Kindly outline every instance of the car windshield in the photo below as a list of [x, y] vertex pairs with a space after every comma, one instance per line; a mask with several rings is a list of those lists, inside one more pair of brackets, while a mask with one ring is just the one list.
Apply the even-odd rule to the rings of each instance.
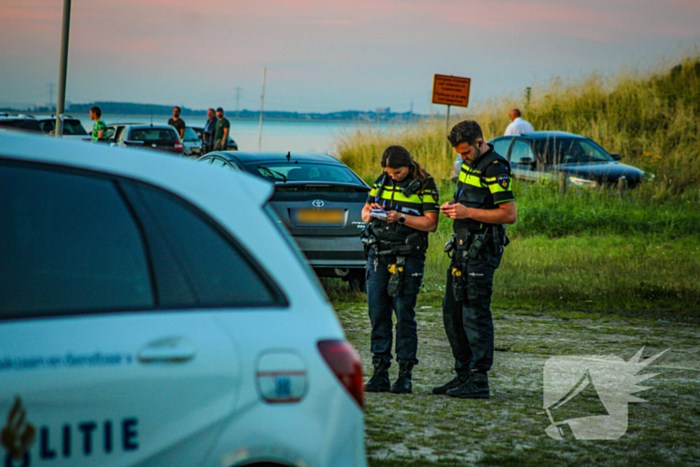
[[195, 130], [190, 127], [186, 127], [184, 132], [184, 136], [183, 141], [186, 142], [195, 142], [199, 141], [199, 138]]
[[589, 139], [579, 138], [560, 138], [554, 137], [549, 139], [535, 141], [535, 149], [540, 160], [544, 160], [547, 165], [555, 164], [578, 163], [605, 162], [613, 161], [605, 150]]
[[263, 163], [257, 162], [253, 164], [254, 170], [264, 177], [280, 182], [312, 182], [359, 183], [359, 179], [355, 176], [353, 172], [346, 167], [333, 165], [302, 163]]

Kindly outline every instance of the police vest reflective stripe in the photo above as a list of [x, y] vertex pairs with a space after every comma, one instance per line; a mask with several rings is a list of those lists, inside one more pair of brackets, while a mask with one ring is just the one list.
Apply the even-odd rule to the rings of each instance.
[[[379, 199], [405, 204], [413, 204], [418, 206], [422, 210], [423, 201], [421, 197], [417, 192], [408, 197], [403, 194], [403, 190], [399, 187], [385, 186], [380, 195]], [[421, 194], [430, 194], [430, 190], [428, 190], [419, 193]]]
[[[462, 164], [458, 180], [458, 186], [455, 198], [458, 202], [466, 206], [481, 209], [494, 209], [493, 194], [495, 193], [508, 191], [508, 187], [504, 188], [498, 184], [497, 177], [485, 177], [484, 175], [489, 166], [495, 163], [503, 164], [506, 168], [509, 176], [512, 178], [511, 168], [507, 160], [492, 150], [481, 158], [473, 167], [467, 164], [466, 162]], [[476, 229], [480, 229], [493, 224], [487, 224], [469, 219], [457, 219], [454, 224], [455, 230], [462, 228]]]
[[[432, 197], [432, 192], [430, 188], [421, 188], [416, 192], [407, 197], [403, 192], [405, 187], [392, 184], [388, 176], [385, 176], [383, 180], [375, 185], [370, 192], [370, 197], [373, 197], [378, 204], [381, 204], [392, 210], [409, 215], [418, 216], [424, 216], [424, 201], [425, 197]], [[389, 223], [374, 218], [371, 223], [380, 239], [384, 241], [395, 242], [399, 242], [405, 239], [409, 235], [419, 232], [424, 239], [427, 248], [427, 243], [428, 233], [417, 230], [403, 224], [397, 222]], [[427, 187], [427, 178], [422, 184]]]

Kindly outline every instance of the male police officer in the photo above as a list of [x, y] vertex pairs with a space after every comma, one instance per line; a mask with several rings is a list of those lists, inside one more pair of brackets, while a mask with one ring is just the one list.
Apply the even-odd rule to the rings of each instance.
[[447, 275], [447, 281], [443, 303], [443, 317], [445, 329], [455, 360], [456, 377], [444, 385], [433, 388], [433, 393], [463, 398], [489, 399], [489, 388], [487, 374], [493, 364], [494, 342], [494, 331], [490, 307], [494, 272], [500, 264], [504, 246], [508, 243], [503, 224], [515, 223], [517, 216], [515, 201], [511, 188], [511, 173], [509, 163], [494, 151], [493, 146], [484, 142], [482, 130], [477, 122], [467, 120], [458, 124], [452, 129], [448, 139], [455, 150], [461, 155], [463, 162], [454, 199], [442, 205], [440, 209], [445, 216], [454, 220], [454, 238], [445, 249], [452, 251], [452, 259]]

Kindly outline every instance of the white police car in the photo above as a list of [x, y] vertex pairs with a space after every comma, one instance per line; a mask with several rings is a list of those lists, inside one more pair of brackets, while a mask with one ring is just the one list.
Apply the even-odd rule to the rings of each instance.
[[358, 355], [349, 345], [329, 303], [295, 249], [264, 206], [273, 186], [243, 173], [231, 174], [192, 161], [139, 151], [0, 133], [0, 445], [0, 466], [304, 466], [365, 466], [361, 370]]

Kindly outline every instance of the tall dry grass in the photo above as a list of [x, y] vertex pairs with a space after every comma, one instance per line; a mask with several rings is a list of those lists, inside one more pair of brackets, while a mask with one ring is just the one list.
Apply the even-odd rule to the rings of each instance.
[[[502, 134], [509, 121], [507, 112], [514, 107], [521, 108], [524, 118], [532, 123], [536, 130], [559, 130], [584, 135], [598, 142], [610, 152], [621, 154], [624, 162], [657, 175], [654, 184], [657, 195], [671, 197], [696, 189], [700, 183], [700, 56], [688, 56], [675, 67], [645, 72], [621, 71], [608, 79], [596, 73], [566, 85], [558, 79], [533, 87], [529, 98], [525, 99], [525, 92], [492, 100], [486, 104], [452, 118], [450, 126], [465, 118], [475, 119], [481, 124], [487, 140]], [[413, 125], [402, 125], [386, 129], [368, 127], [342, 133], [336, 142], [340, 158], [364, 178], [371, 179], [379, 172], [379, 159], [385, 147], [397, 143], [407, 148], [422, 165], [439, 181], [448, 179], [454, 155], [452, 151], [445, 153], [445, 120], [431, 118]]]

